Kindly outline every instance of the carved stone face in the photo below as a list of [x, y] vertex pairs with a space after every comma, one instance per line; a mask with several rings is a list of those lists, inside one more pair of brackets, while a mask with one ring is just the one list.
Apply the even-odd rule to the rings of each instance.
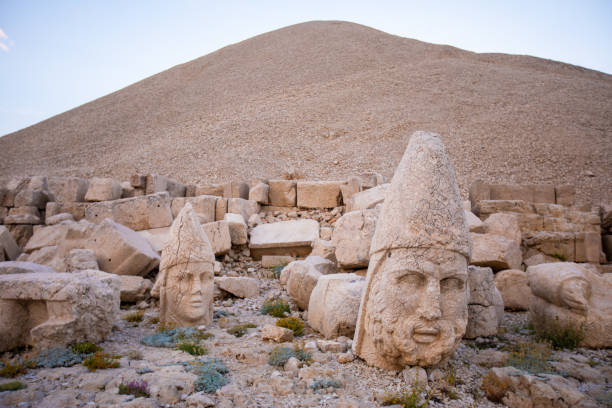
[[213, 278], [214, 274], [212, 265], [208, 263], [190, 263], [172, 266], [168, 271], [165, 294], [166, 294], [167, 320], [175, 326], [193, 326], [199, 324], [208, 324], [210, 319], [209, 316], [212, 312], [212, 303], [214, 287]]
[[372, 338], [378, 353], [392, 365], [399, 367], [410, 365], [433, 365], [451, 354], [465, 332], [468, 314], [467, 309], [468, 294], [467, 285], [467, 261], [463, 255], [450, 251], [438, 249], [391, 249], [384, 254], [377, 267], [376, 276], [369, 301], [365, 329]]

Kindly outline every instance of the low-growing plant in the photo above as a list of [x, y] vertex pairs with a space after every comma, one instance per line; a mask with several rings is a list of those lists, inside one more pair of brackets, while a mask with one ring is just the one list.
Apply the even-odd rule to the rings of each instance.
[[26, 385], [19, 381], [12, 381], [0, 384], [0, 392], [10, 391], [14, 391], [26, 388]]
[[71, 345], [71, 349], [74, 353], [83, 355], [87, 354], [91, 354], [95, 353], [99, 351], [103, 351], [103, 349], [99, 346], [93, 343], [89, 342], [81, 342]]
[[82, 363], [84, 354], [80, 354], [73, 351], [72, 347], [70, 348], [54, 348], [45, 350], [38, 355], [35, 361], [36, 367], [50, 368], [63, 367], [69, 367], [77, 364]]
[[332, 388], [342, 388], [342, 384], [338, 381], [334, 379], [328, 378], [324, 378], [326, 379], [321, 379], [314, 381], [314, 383], [309, 387], [314, 390], [315, 393], [318, 392], [323, 389]]
[[212, 337], [212, 334], [194, 328], [186, 327], [180, 328], [170, 328], [172, 329], [164, 328], [163, 330], [158, 329], [155, 334], [141, 338], [141, 343], [148, 346], [172, 348], [176, 347], [179, 343], [188, 342], [198, 343], [202, 340]]
[[566, 262], [567, 261], [567, 257], [563, 254], [557, 253], [552, 253], [554, 254], [550, 254], [550, 256], [559, 260], [562, 262]]
[[242, 324], [236, 325], [228, 329], [227, 330], [228, 333], [233, 335], [236, 337], [241, 337], [247, 334], [249, 328], [253, 328], [257, 327], [257, 326], [251, 323], [244, 323], [246, 324]]
[[278, 266], [274, 266], [272, 269], [274, 273], [274, 275], [276, 279], [280, 279], [280, 276], [282, 271], [286, 265], [276, 265]]
[[154, 317], [150, 317], [148, 321], [151, 324], [158, 324], [160, 320], [158, 316], [152, 316]]
[[275, 366], [284, 366], [288, 360], [292, 357], [294, 357], [301, 361], [307, 362], [311, 360], [311, 356], [309, 352], [306, 351], [302, 348], [297, 345], [292, 349], [285, 347], [278, 346], [273, 349], [270, 353], [268, 364]]
[[510, 385], [509, 381], [505, 378], [499, 377], [492, 372], [494, 371], [489, 371], [487, 375], [483, 379], [482, 384], [482, 388], [485, 393], [487, 397], [490, 401], [499, 403], [505, 395], [509, 389]]
[[396, 405], [400, 405], [404, 408], [424, 408], [428, 406], [429, 402], [429, 396], [426, 397], [424, 401], [421, 395], [421, 390], [419, 386], [415, 384], [411, 389], [392, 394], [388, 394], [383, 397], [382, 406]]
[[143, 359], [143, 355], [141, 351], [139, 350], [130, 350], [126, 352], [126, 355], [129, 359], [134, 360], [141, 360]]
[[136, 397], [136, 398], [141, 397], [148, 398], [150, 395], [147, 382], [143, 380], [144, 381], [133, 381], [126, 383], [128, 384], [122, 383], [119, 386], [119, 394], [124, 395], [132, 395]]
[[271, 316], [280, 318], [285, 317], [286, 314], [290, 313], [290, 308], [289, 304], [281, 299], [267, 299], [262, 305], [260, 309], [260, 313], [267, 314]]
[[0, 377], [9, 378], [14, 378], [24, 374], [27, 372], [27, 369], [35, 367], [35, 362], [28, 360], [23, 360], [19, 359], [12, 361], [7, 361], [0, 363]]
[[106, 353], [102, 352], [97, 352], [92, 356], [83, 361], [83, 365], [85, 365], [90, 371], [94, 371], [101, 369], [118, 368], [120, 365], [118, 361], [115, 361], [115, 358]]
[[556, 320], [551, 320], [538, 327], [536, 331], [536, 338], [541, 341], [549, 342], [554, 349], [567, 349], [574, 350], [584, 340], [585, 334], [584, 327], [571, 324], [563, 324]]
[[515, 346], [510, 350], [509, 355], [507, 359], [506, 364], [528, 372], [533, 374], [544, 373], [550, 373], [552, 370], [548, 362], [548, 361], [552, 353], [549, 343], [539, 342], [535, 343], [522, 343]]
[[176, 348], [181, 351], [183, 351], [195, 356], [198, 356], [206, 354], [207, 352], [206, 348], [196, 343], [190, 342], [182, 342], [184, 343], [179, 343]]
[[449, 365], [449, 368], [447, 373], [445, 377], [446, 384], [451, 387], [453, 387], [458, 384], [457, 383], [456, 369], [451, 365]]
[[199, 392], [205, 392], [209, 393], [214, 392], [218, 389], [229, 383], [229, 381], [226, 377], [226, 374], [230, 372], [225, 365], [218, 359], [209, 359], [205, 360], [197, 360], [189, 362], [185, 362], [181, 363], [184, 367], [197, 376], [197, 380], [194, 383], [195, 390]]
[[141, 322], [142, 321], [144, 316], [144, 312], [143, 310], [139, 310], [139, 311], [134, 312], [126, 314], [127, 315], [122, 316], [122, 319], [128, 322], [135, 323]]
[[281, 318], [276, 322], [276, 326], [283, 327], [292, 330], [295, 336], [302, 336], [304, 329], [304, 322], [299, 317], [289, 316], [291, 317]]

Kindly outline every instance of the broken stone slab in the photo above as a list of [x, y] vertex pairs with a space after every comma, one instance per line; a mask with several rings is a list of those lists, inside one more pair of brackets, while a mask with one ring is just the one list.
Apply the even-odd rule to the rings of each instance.
[[59, 214], [51, 216], [46, 216], [45, 223], [45, 224], [49, 226], [58, 224], [64, 221], [75, 221], [73, 216], [69, 213], [59, 213]]
[[106, 272], [121, 275], [133, 275], [144, 276], [160, 264], [160, 257], [153, 249], [147, 240], [133, 230], [110, 219], [105, 219], [102, 223], [97, 226], [89, 241], [89, 248], [95, 251], [100, 269]]
[[147, 195], [149, 195], [157, 193], [168, 192], [169, 196], [173, 198], [180, 197], [185, 197], [186, 191], [186, 187], [184, 184], [172, 179], [156, 174], [146, 174], [146, 186], [145, 191]]
[[515, 242], [520, 246], [522, 241], [521, 236], [521, 230], [518, 222], [518, 218], [515, 214], [497, 213], [489, 216], [484, 223], [485, 227], [486, 233], [503, 236]]
[[25, 206], [23, 207], [14, 207], [9, 210], [8, 215], [4, 218], [4, 222], [6, 225], [13, 224], [23, 224], [34, 225], [41, 224], [41, 216], [39, 211], [37, 207], [33, 206]]
[[44, 209], [48, 201], [54, 201], [54, 198], [48, 187], [47, 181], [47, 177], [43, 176], [35, 176], [24, 180], [18, 184], [16, 188], [12, 192], [14, 196], [12, 206], [17, 207], [25, 207], [32, 206], [40, 209]]
[[28, 345], [41, 349], [64, 346], [77, 342], [87, 341], [95, 343], [101, 342], [111, 333], [113, 325], [119, 313], [120, 295], [120, 280], [116, 276], [99, 271], [82, 271], [75, 273], [39, 272], [5, 275], [0, 275], [0, 300], [3, 312], [0, 317], [0, 332], [4, 333], [0, 338], [0, 350], [4, 351], [17, 347]]
[[327, 259], [332, 262], [337, 263], [337, 260], [335, 254], [335, 247], [331, 241], [318, 238], [313, 241], [312, 246], [312, 250], [310, 255], [315, 256], [319, 256], [323, 258]]
[[286, 255], [296, 257], [304, 257], [311, 253], [313, 241], [319, 237], [319, 224], [316, 220], [293, 220], [259, 225], [251, 230], [250, 244], [251, 256], [255, 259], [259, 260], [264, 255]]
[[229, 198], [227, 206], [227, 212], [230, 213], [240, 214], [247, 221], [251, 216], [251, 215], [259, 213], [260, 209], [260, 205], [256, 201], [252, 201], [240, 198]]
[[295, 260], [295, 258], [290, 256], [286, 256], [278, 255], [280, 256], [270, 255], [264, 255], [261, 259], [261, 263], [262, 267], [267, 268], [273, 268], [279, 266], [285, 266]]
[[75, 177], [48, 177], [48, 186], [54, 197], [56, 202], [80, 202], [85, 201], [85, 196], [89, 187], [89, 182], [87, 179]]
[[301, 208], [334, 208], [342, 204], [342, 196], [340, 188], [341, 182], [333, 181], [297, 181], [297, 206]]
[[5, 225], [11, 234], [13, 238], [19, 247], [24, 247], [33, 234], [33, 225], [25, 224], [15, 224], [11, 225]]
[[489, 336], [497, 334], [498, 328], [503, 318], [504, 306], [502, 298], [494, 283], [492, 268], [486, 268], [471, 266], [468, 269], [469, 290], [468, 311], [468, 322], [464, 338], [470, 338]]
[[156, 194], [110, 201], [95, 203], [87, 207], [85, 214], [85, 218], [90, 222], [99, 223], [108, 218], [133, 230], [142, 230], [166, 227], [170, 226], [172, 222], [172, 215], [170, 207], [170, 201], [168, 193], [156, 193]]
[[295, 207], [297, 203], [297, 185], [296, 181], [290, 180], [269, 180], [269, 201], [271, 206], [288, 207]]
[[74, 272], [82, 270], [99, 270], [96, 254], [94, 250], [88, 249], [75, 248], [71, 250], [66, 256], [65, 260], [66, 268], [66, 272]]
[[307, 310], [309, 305], [310, 296], [318, 280], [322, 275], [311, 263], [304, 261], [294, 261], [285, 267], [281, 273], [281, 284], [284, 279], [283, 273], [286, 277], [286, 289], [288, 294], [294, 301], [299, 308], [303, 310]]
[[359, 193], [353, 195], [346, 205], [346, 212], [362, 210], [374, 208], [378, 204], [384, 202], [385, 198], [385, 194], [390, 184], [383, 184], [378, 186], [365, 190]]
[[225, 216], [225, 220], [228, 224], [230, 232], [231, 241], [232, 245], [244, 245], [248, 243], [248, 228], [244, 219], [240, 214], [231, 213], [227, 213]]
[[201, 225], [212, 247], [213, 251], [216, 256], [228, 253], [230, 251], [232, 242], [230, 233], [229, 224], [225, 221], [217, 221]]
[[342, 197], [342, 202], [346, 204], [352, 196], [362, 191], [362, 179], [357, 176], [353, 176], [348, 179], [340, 184], [340, 186]]
[[329, 260], [320, 256], [309, 255], [304, 261], [309, 263], [313, 265], [321, 274], [325, 275], [330, 274], [334, 274], [338, 272], [338, 267], [337, 269], [336, 263]]
[[43, 272], [56, 273], [53, 269], [48, 266], [35, 263], [31, 262], [15, 261], [6, 261], [4, 262], [0, 262], [0, 275], [15, 274], [28, 273]]
[[520, 269], [522, 261], [522, 255], [520, 247], [518, 243], [510, 239], [503, 236], [491, 234], [486, 234], [470, 233], [470, 237], [472, 241], [472, 255], [470, 263], [473, 265], [492, 268], [496, 271], [506, 269]]
[[223, 197], [228, 199], [237, 198], [248, 200], [249, 196], [249, 192], [250, 188], [248, 184], [243, 182], [229, 182], [223, 185]]
[[121, 302], [136, 303], [148, 298], [151, 289], [153, 285], [151, 281], [138, 276], [122, 275], [120, 278], [120, 298]]
[[531, 298], [531, 291], [529, 287], [528, 280], [526, 272], [519, 270], [503, 270], [495, 274], [494, 279], [495, 285], [499, 291], [502, 297], [505, 309], [510, 310], [528, 310]]
[[251, 201], [255, 201], [262, 205], [266, 205], [269, 204], [269, 191], [270, 189], [267, 183], [260, 182], [250, 189], [248, 199]]
[[214, 222], [216, 214], [216, 204], [218, 197], [203, 195], [202, 196], [190, 197], [182, 197], [171, 199], [171, 208], [172, 216], [176, 217], [180, 211], [185, 205], [186, 203], [190, 203], [202, 223]]
[[31, 253], [44, 247], [51, 246], [57, 246], [65, 239], [68, 232], [72, 226], [77, 223], [73, 221], [65, 221], [61, 223], [36, 229], [24, 248], [24, 253]]
[[259, 296], [259, 287], [258, 282], [256, 279], [248, 277], [215, 277], [214, 282], [220, 289], [230, 293], [235, 296], [241, 298], [254, 298]]
[[48, 218], [64, 213], [68, 213], [73, 216], [74, 220], [78, 221], [85, 218], [87, 208], [97, 203], [73, 202], [47, 202], [46, 209], [45, 213], [47, 218]]
[[121, 185], [116, 180], [109, 178], [102, 178], [94, 177], [90, 182], [89, 187], [85, 196], [85, 201], [94, 202], [116, 200], [121, 198], [122, 190]]
[[471, 211], [465, 210], [464, 210], [464, 212], [467, 224], [468, 224], [469, 232], [483, 233], [487, 233], [486, 226], [475, 214], [474, 215]]
[[165, 243], [169, 240], [170, 227], [159, 228], [146, 230], [137, 231], [142, 237], [146, 239], [155, 251], [160, 255]]
[[3, 258], [10, 260], [15, 260], [20, 255], [21, 251], [15, 240], [7, 228], [3, 226], [0, 226], [0, 253]]
[[378, 217], [379, 211], [375, 209], [352, 211], [344, 214], [336, 223], [332, 236], [332, 244], [335, 248], [335, 255], [340, 267], [346, 269], [354, 269], [367, 267], [370, 259], [370, 246], [376, 227], [376, 222]]
[[341, 274], [325, 275], [319, 278], [310, 296], [308, 310], [308, 322], [311, 327], [322, 334], [326, 339], [342, 336], [353, 337], [362, 294], [365, 284], [365, 278], [351, 273], [339, 273]]

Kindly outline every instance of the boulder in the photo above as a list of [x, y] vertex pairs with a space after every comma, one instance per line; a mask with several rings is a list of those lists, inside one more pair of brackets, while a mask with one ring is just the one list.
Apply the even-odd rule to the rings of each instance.
[[294, 335], [292, 330], [286, 328], [280, 327], [273, 325], [265, 325], [262, 329], [261, 333], [262, 337], [262, 340], [270, 340], [278, 343], [289, 342], [293, 341]]
[[240, 198], [229, 198], [228, 201], [227, 212], [230, 213], [241, 214], [244, 220], [248, 220], [251, 216], [251, 215], [259, 213], [260, 209], [260, 205], [256, 201], [252, 201]]
[[10, 260], [14, 260], [20, 255], [21, 251], [19, 247], [11, 234], [7, 228], [3, 226], [0, 226], [0, 256], [4, 259]]
[[74, 272], [82, 270], [98, 270], [100, 269], [98, 265], [97, 258], [95, 251], [90, 249], [80, 249], [76, 248], [71, 250], [68, 254], [65, 259], [66, 268], [66, 272]]
[[251, 230], [250, 244], [251, 256], [255, 259], [260, 259], [262, 255], [287, 255], [297, 257], [306, 257], [311, 251], [313, 241], [319, 237], [319, 224], [316, 220], [293, 220], [259, 225]]
[[353, 337], [362, 294], [365, 286], [365, 278], [351, 273], [342, 273], [338, 274], [320, 276], [310, 296], [308, 310], [308, 322], [311, 327], [319, 332], [327, 339], [342, 336]]
[[48, 186], [54, 197], [56, 202], [60, 202], [64, 203], [69, 202], [80, 202], [85, 201], [85, 196], [89, 187], [89, 181], [86, 179], [75, 177], [48, 177]]
[[269, 201], [271, 206], [290, 207], [295, 207], [297, 203], [297, 185], [296, 181], [290, 180], [269, 180]]
[[528, 284], [528, 280], [526, 272], [519, 270], [504, 270], [497, 273], [494, 278], [495, 285], [499, 291], [502, 297], [505, 309], [510, 310], [528, 310], [531, 298], [531, 291]]
[[373, 208], [368, 210], [352, 211], [345, 214], [336, 222], [332, 237], [332, 244], [335, 248], [335, 255], [340, 268], [351, 269], [368, 267], [370, 246], [375, 230], [379, 211]]
[[55, 272], [51, 267], [43, 265], [30, 262], [14, 261], [8, 261], [4, 262], [0, 262], [0, 275], [14, 274], [29, 273], [46, 272], [53, 273]]
[[225, 221], [217, 221], [201, 225], [212, 247], [213, 251], [216, 256], [224, 254], [230, 251], [232, 242], [230, 233], [229, 224]]
[[83, 271], [75, 273], [39, 272], [5, 275], [0, 275], [0, 300], [3, 312], [0, 317], [0, 332], [5, 333], [0, 338], [0, 352], [21, 346], [29, 345], [41, 350], [48, 348], [65, 346], [72, 343], [86, 341], [98, 343], [104, 340], [111, 332], [116, 319], [119, 314], [120, 292], [120, 282], [118, 277], [99, 271]]
[[89, 187], [85, 196], [85, 200], [89, 202], [94, 202], [116, 200], [121, 198], [122, 192], [121, 185], [113, 179], [109, 178], [100, 178], [94, 177], [90, 182]]
[[245, 298], [253, 298], [259, 296], [259, 287], [258, 282], [256, 279], [248, 277], [215, 277], [214, 282], [220, 289], [230, 293], [236, 297]]
[[365, 190], [352, 196], [346, 205], [346, 211], [348, 212], [369, 209], [374, 208], [377, 204], [382, 203], [385, 199], [385, 194], [389, 184], [383, 184], [378, 186]]
[[297, 181], [297, 206], [303, 208], [334, 208], [342, 204], [342, 196], [340, 188], [341, 183], [334, 181]]
[[159, 265], [160, 259], [159, 255], [155, 252], [147, 240], [133, 230], [110, 219], [106, 219], [102, 223], [98, 225], [93, 233], [89, 242], [90, 248], [96, 252], [97, 259], [100, 269], [106, 272], [121, 275], [134, 275], [143, 276]]
[[[286, 280], [286, 291], [300, 309], [307, 310], [309, 305], [310, 295], [318, 280], [322, 275], [311, 263], [304, 261], [294, 261], [285, 267], [281, 273], [281, 282], [282, 284], [283, 273], [288, 276]], [[288, 272], [284, 273], [286, 269]]]
[[484, 336], [489, 336], [497, 334], [498, 328], [503, 318], [503, 314], [504, 306], [502, 298], [494, 283], [492, 268], [486, 268], [470, 266], [468, 269], [468, 275], [470, 295], [468, 302], [468, 322], [465, 335], [464, 337], [469, 339]]
[[266, 205], [269, 204], [269, 191], [270, 189], [267, 183], [260, 182], [250, 189], [248, 198], [250, 201], [254, 201], [262, 205]]
[[171, 208], [172, 216], [176, 217], [185, 204], [189, 202], [192, 206], [201, 223], [215, 222], [216, 213], [216, 204], [218, 197], [213, 196], [201, 195], [202, 196], [190, 197], [180, 197], [172, 199]]
[[225, 220], [228, 224], [230, 232], [231, 241], [232, 245], [244, 245], [248, 243], [248, 228], [244, 219], [241, 214], [227, 213], [225, 216]]
[[471, 264], [477, 266], [490, 267], [494, 270], [513, 269], [519, 269], [522, 262], [522, 255], [520, 247], [518, 243], [510, 239], [503, 236], [491, 234], [486, 234], [470, 233], [470, 237], [472, 241], [472, 249]]
[[517, 216], [513, 214], [501, 213], [497, 213], [489, 216], [484, 223], [486, 232], [492, 234], [505, 237], [515, 242], [520, 246], [522, 241], [521, 236], [521, 229], [520, 229]]
[[325, 275], [330, 274], [334, 274], [338, 272], [338, 270], [335, 262], [333, 262], [325, 258], [318, 256], [309, 255], [309, 256], [305, 258], [305, 261], [313, 265], [321, 274]]
[[138, 276], [122, 275], [120, 278], [120, 302], [137, 303], [148, 298], [151, 289], [153, 285], [151, 281]]
[[85, 212], [85, 218], [89, 221], [95, 223], [99, 223], [108, 218], [131, 229], [136, 231], [170, 226], [172, 222], [172, 215], [170, 207], [170, 202], [168, 193], [158, 193], [150, 195], [96, 203], [89, 206]]
[[481, 221], [477, 216], [470, 211], [464, 210], [466, 220], [470, 232], [483, 233], [487, 232], [486, 228], [486, 224]]
[[13, 224], [25, 224], [34, 225], [41, 224], [41, 215], [37, 207], [33, 206], [26, 206], [22, 207], [14, 207], [9, 209], [8, 215], [4, 218], [4, 222], [6, 225]]

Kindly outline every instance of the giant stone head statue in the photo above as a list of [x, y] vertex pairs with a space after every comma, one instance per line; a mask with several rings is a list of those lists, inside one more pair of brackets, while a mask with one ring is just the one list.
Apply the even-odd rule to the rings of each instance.
[[212, 323], [214, 282], [214, 263], [215, 259], [210, 242], [205, 234], [191, 205], [187, 203], [180, 212], [172, 225], [169, 240], [163, 248], [159, 274], [152, 292], [153, 295], [158, 295], [160, 299], [160, 323], [174, 327], [206, 325]]
[[462, 204], [453, 169], [439, 136], [424, 132], [416, 132], [412, 137], [387, 192], [370, 251], [370, 261], [358, 318], [353, 351], [371, 365], [387, 369], [399, 370], [408, 365], [428, 366], [436, 364], [450, 356], [458, 344], [466, 329], [468, 312], [467, 268], [471, 250]]

